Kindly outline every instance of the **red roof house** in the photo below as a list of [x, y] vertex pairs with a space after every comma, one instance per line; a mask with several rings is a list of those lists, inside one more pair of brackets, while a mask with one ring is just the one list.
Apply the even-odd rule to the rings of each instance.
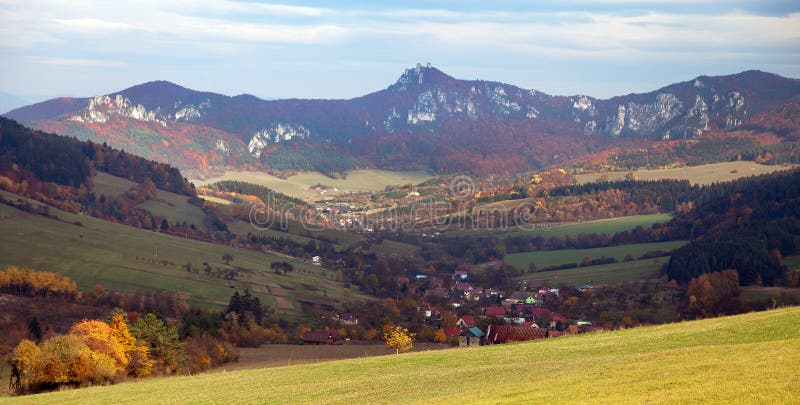
[[486, 335], [486, 344], [492, 344], [524, 341], [547, 338], [550, 332], [546, 329], [544, 329], [520, 326], [498, 325], [489, 325]]
[[485, 308], [485, 310], [484, 315], [488, 317], [504, 317], [506, 313], [506, 311], [504, 307], [500, 306], [490, 306]]
[[464, 328], [470, 328], [476, 326], [476, 322], [473, 315], [464, 315], [464, 316], [460, 318], [457, 322], [457, 326]]

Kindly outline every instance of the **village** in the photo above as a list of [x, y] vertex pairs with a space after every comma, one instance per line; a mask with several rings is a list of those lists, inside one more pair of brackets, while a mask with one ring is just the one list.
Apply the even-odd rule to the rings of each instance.
[[[548, 303], [558, 300], [560, 289], [547, 286], [540, 282], [523, 283], [520, 289], [507, 296], [496, 289], [482, 287], [470, 281], [470, 271], [458, 269], [448, 276], [419, 274], [412, 277], [397, 277], [397, 283], [400, 290], [419, 299], [416, 311], [424, 326], [444, 334], [445, 339], [433, 339], [441, 343], [446, 343], [460, 347], [471, 347], [525, 341], [600, 331], [604, 329], [593, 325], [591, 321], [569, 318], [548, 308]], [[302, 335], [302, 344], [322, 345], [350, 344], [352, 338], [337, 333], [335, 327], [322, 330], [309, 330]], [[342, 327], [359, 325], [359, 320], [353, 313], [330, 310], [320, 314], [321, 321]], [[578, 289], [581, 293], [591, 293], [594, 287], [582, 284]]]

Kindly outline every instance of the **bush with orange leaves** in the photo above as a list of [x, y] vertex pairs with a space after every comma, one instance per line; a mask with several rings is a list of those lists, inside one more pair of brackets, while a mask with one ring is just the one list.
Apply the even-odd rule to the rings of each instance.
[[42, 342], [39, 346], [28, 340], [23, 340], [15, 349], [12, 359], [12, 378], [16, 377], [14, 384], [17, 391], [21, 393], [55, 388], [66, 385], [79, 386], [92, 383], [96, 384], [116, 381], [117, 377], [114, 359], [104, 354], [92, 350], [77, 337], [73, 335], [63, 335], [50, 338]]
[[21, 393], [57, 388], [64, 385], [79, 386], [83, 385], [113, 382], [125, 376], [142, 377], [149, 375], [153, 365], [146, 346], [138, 344], [134, 336], [130, 333], [124, 312], [116, 310], [112, 314], [108, 323], [100, 320], [84, 320], [73, 325], [69, 334], [53, 337], [45, 340], [38, 346], [30, 340], [23, 340], [15, 349], [12, 358], [12, 377], [14, 388]]
[[36, 271], [15, 266], [10, 266], [4, 271], [0, 271], [0, 290], [14, 294], [26, 296], [60, 296], [70, 299], [75, 299], [78, 293], [76, 284], [65, 277], [61, 277], [55, 273], [43, 271]]
[[208, 334], [204, 334], [198, 337], [188, 337], [185, 342], [186, 362], [184, 367], [187, 372], [194, 374], [223, 364], [228, 362], [237, 361], [239, 357], [239, 352], [237, 348], [230, 343], [225, 341], [221, 341]]

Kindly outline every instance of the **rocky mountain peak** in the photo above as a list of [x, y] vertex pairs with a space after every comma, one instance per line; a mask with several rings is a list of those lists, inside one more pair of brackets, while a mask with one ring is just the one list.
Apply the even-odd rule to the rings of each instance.
[[447, 82], [456, 80], [456, 79], [446, 74], [440, 70], [434, 67], [429, 63], [425, 64], [417, 63], [414, 67], [406, 69], [397, 81], [389, 87], [389, 90], [402, 91], [415, 86], [424, 85], [429, 85]]

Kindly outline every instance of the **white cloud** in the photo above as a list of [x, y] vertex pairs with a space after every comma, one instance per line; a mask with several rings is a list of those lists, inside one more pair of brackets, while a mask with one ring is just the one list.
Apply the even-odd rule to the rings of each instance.
[[24, 58], [31, 63], [63, 67], [123, 67], [127, 66], [127, 63], [116, 61], [97, 59], [73, 58], [43, 57], [39, 56], [31, 56]]

